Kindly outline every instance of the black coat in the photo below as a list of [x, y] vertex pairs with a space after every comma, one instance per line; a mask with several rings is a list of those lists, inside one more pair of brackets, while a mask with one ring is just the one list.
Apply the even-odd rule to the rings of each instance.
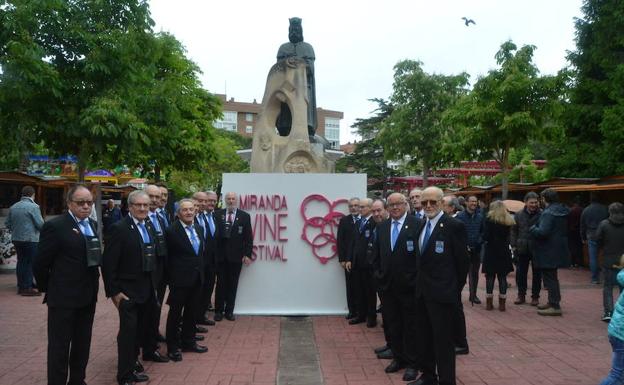
[[484, 247], [484, 256], [482, 268], [482, 272], [486, 274], [501, 274], [505, 275], [514, 270], [513, 266], [509, 240], [511, 227], [506, 225], [494, 222], [488, 218], [484, 222], [482, 238], [485, 242]]
[[204, 277], [204, 261], [205, 263], [204, 248], [205, 244], [202, 235], [202, 230], [201, 226], [194, 224], [195, 231], [200, 242], [199, 254], [196, 254], [191, 242], [187, 235], [182, 223], [178, 218], [166, 231], [166, 236], [169, 252], [167, 269], [169, 276], [169, 285], [172, 287], [189, 287], [194, 285], [198, 278], [203, 285]]
[[337, 238], [336, 238], [339, 262], [345, 262], [350, 260], [352, 252], [353, 243], [355, 236], [358, 232], [356, 223], [354, 223], [353, 215], [349, 214], [344, 216], [340, 218], [337, 231]]
[[419, 256], [418, 243], [418, 234], [424, 222], [409, 214], [406, 217], [396, 242], [394, 250], [391, 249], [391, 235], [392, 219], [385, 220], [377, 225], [376, 230], [376, 239], [374, 247], [374, 252], [375, 256], [373, 262], [374, 275], [381, 290], [386, 289], [392, 285], [399, 288], [407, 288], [414, 287], [416, 283], [417, 273], [417, 261]]
[[[159, 287], [167, 283], [169, 278], [167, 270], [167, 259], [168, 255], [167, 244], [165, 234], [166, 227], [160, 215], [157, 215], [158, 224], [163, 233], [163, 238], [165, 238], [164, 244], [162, 247], [156, 242], [156, 250], [157, 257], [156, 257], [154, 269], [152, 273], [152, 279], [154, 283], [155, 287]], [[156, 234], [156, 229], [149, 216], [146, 219], [146, 225], [154, 230], [154, 234]]]
[[514, 215], [514, 219], [516, 223], [511, 229], [510, 240], [511, 246], [515, 248], [516, 254], [521, 255], [532, 254], [533, 250], [533, 239], [529, 232], [530, 228], [538, 222], [542, 210], [538, 209], [535, 213], [529, 213], [526, 207], [525, 207]]
[[[363, 228], [358, 227], [354, 235], [353, 239], [352, 252], [348, 260], [352, 263], [352, 269], [368, 269], [372, 268], [371, 261], [369, 257], [370, 251], [369, 243], [373, 242], [375, 226], [376, 225], [371, 215], [368, 221], [365, 223]], [[362, 221], [366, 220], [364, 217]]]
[[[99, 287], [99, 267], [88, 267], [86, 253], [86, 239], [80, 231], [79, 226], [68, 212], [45, 223], [42, 229], [38, 246], [38, 253], [33, 266], [33, 271], [39, 290], [46, 293], [43, 301], [52, 307], [77, 308], [86, 306], [96, 301]], [[97, 235], [97, 225], [93, 220], [89, 219], [93, 232]]]
[[236, 209], [236, 215], [229, 234], [229, 239], [226, 229], [227, 213], [227, 209], [222, 209], [215, 212], [215, 218], [217, 226], [218, 242], [217, 263], [229, 262], [230, 263], [242, 263], [243, 256], [252, 257], [253, 239], [250, 214], [240, 209]]
[[565, 267], [570, 267], [570, 254], [568, 246], [567, 231], [567, 216], [570, 209], [559, 203], [552, 203], [543, 211], [537, 224], [531, 227], [530, 232], [535, 241], [533, 253], [533, 262], [537, 268], [550, 269]]
[[207, 221], [206, 226], [207, 226], [206, 231], [204, 253], [204, 265], [207, 270], [214, 271], [216, 265], [217, 259], [217, 244], [219, 233], [218, 234], [219, 228], [217, 224], [216, 214], [213, 211], [213, 219], [215, 227], [215, 232], [213, 236], [210, 230], [209, 226]]
[[[456, 303], [458, 299], [458, 293], [465, 284], [469, 266], [469, 258], [466, 233], [463, 223], [443, 213], [432, 232], [424, 250], [421, 249], [418, 266], [418, 273], [415, 293], [418, 299], [422, 297], [428, 301], [443, 303]], [[416, 239], [419, 240], [420, 232], [425, 230], [423, 225]]]
[[[143, 271], [143, 240], [139, 230], [133, 221], [132, 216], [128, 215], [118, 222], [112, 225], [111, 230], [105, 239], [105, 248], [103, 256], [102, 271], [106, 295], [108, 297], [112, 297], [122, 292], [136, 303], [145, 303], [153, 294], [154, 287], [152, 273]], [[146, 221], [146, 226], [151, 238], [154, 239], [154, 230]]]

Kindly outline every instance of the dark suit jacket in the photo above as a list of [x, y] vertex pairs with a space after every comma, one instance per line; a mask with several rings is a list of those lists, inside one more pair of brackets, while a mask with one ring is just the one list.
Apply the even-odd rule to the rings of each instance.
[[[105, 239], [105, 247], [103, 259], [102, 273], [107, 297], [112, 297], [122, 292], [136, 303], [145, 303], [150, 297], [154, 289], [152, 273], [143, 272], [143, 239], [130, 214], [120, 221], [113, 225], [110, 232]], [[150, 236], [154, 239], [153, 227], [146, 224]]]
[[353, 243], [356, 234], [358, 233], [357, 226], [354, 222], [353, 215], [349, 214], [344, 216], [340, 219], [337, 231], [337, 236], [336, 240], [337, 242], [338, 254], [339, 262], [345, 262], [350, 260], [351, 258]]
[[371, 216], [362, 229], [358, 225], [356, 232], [354, 233], [352, 247], [352, 252], [348, 260], [352, 262], [352, 269], [368, 269], [372, 267], [368, 258], [370, 250], [369, 244], [373, 241], [374, 237], [375, 222]]
[[169, 285], [172, 287], [188, 287], [193, 286], [197, 281], [197, 277], [203, 284], [204, 274], [204, 241], [202, 235], [202, 230], [201, 225], [193, 224], [200, 243], [199, 254], [196, 254], [183, 226], [185, 226], [178, 218], [166, 231], [166, 235], [169, 251], [168, 266], [167, 270], [170, 278]]
[[[78, 225], [68, 212], [45, 223], [42, 229], [38, 246], [38, 253], [34, 262], [33, 271], [39, 290], [46, 293], [44, 300], [50, 306], [54, 307], [77, 308], [86, 306], [96, 301], [99, 285], [99, 267], [88, 267], [86, 256], [86, 239], [81, 232]], [[89, 219], [93, 232], [97, 234], [96, 222]]]
[[418, 239], [418, 235], [423, 223], [415, 217], [408, 214], [406, 217], [396, 242], [394, 250], [391, 249], [391, 235], [392, 219], [386, 220], [377, 225], [376, 230], [375, 255], [373, 267], [380, 289], [386, 289], [392, 285], [399, 287], [412, 287], [416, 285], [417, 269], [417, 261], [419, 256]]
[[[205, 243], [205, 254], [204, 252], [205, 261], [204, 263], [207, 270], [214, 270], [216, 265], [217, 257], [217, 244], [219, 227], [217, 221], [216, 210], [213, 214], [213, 219], [215, 227], [215, 234], [213, 235], [211, 234], [210, 229], [208, 223], [207, 223]], [[207, 213], [206, 215], [206, 221], [207, 219]]]
[[[458, 293], [465, 284], [469, 265], [469, 258], [466, 233], [463, 223], [443, 213], [436, 226], [432, 231], [425, 249], [421, 251], [418, 266], [418, 275], [416, 287], [416, 298], [424, 297], [425, 300], [443, 303], [455, 303], [458, 299]], [[424, 231], [424, 225], [420, 231]]]
[[[167, 282], [168, 282], [167, 262], [168, 256], [167, 243], [165, 234], [166, 230], [165, 224], [159, 214], [156, 218], [165, 238], [164, 250], [161, 250], [159, 245], [160, 244], [156, 243], [156, 254], [157, 256], [155, 262], [154, 270], [152, 273], [152, 279], [154, 283], [155, 287], [159, 287]], [[153, 233], [156, 234], [156, 229], [153, 224], [149, 215], [146, 219], [146, 224], [149, 229], [153, 230]]]
[[250, 214], [240, 209], [236, 209], [236, 214], [231, 229], [229, 239], [226, 235], [226, 231], [227, 209], [222, 209], [215, 212], [215, 220], [217, 225], [218, 241], [218, 245], [217, 262], [242, 263], [243, 256], [252, 257], [253, 238]]

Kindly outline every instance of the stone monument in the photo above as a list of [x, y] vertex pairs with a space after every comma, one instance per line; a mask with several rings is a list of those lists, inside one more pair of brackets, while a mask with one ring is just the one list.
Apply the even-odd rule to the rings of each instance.
[[290, 43], [283, 44], [278, 51], [278, 60], [269, 71], [261, 108], [253, 137], [251, 160], [251, 173], [330, 173], [334, 171], [334, 162], [325, 155], [325, 139], [316, 135], [316, 111], [314, 69], [314, 52], [310, 44], [303, 42], [300, 18], [290, 18], [289, 39]]

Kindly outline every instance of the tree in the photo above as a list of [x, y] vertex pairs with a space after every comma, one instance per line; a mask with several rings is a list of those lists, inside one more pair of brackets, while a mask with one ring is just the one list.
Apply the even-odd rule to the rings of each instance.
[[393, 109], [391, 104], [382, 99], [375, 98], [370, 100], [377, 103], [378, 107], [373, 111], [374, 115], [368, 118], [358, 118], [351, 127], [356, 130], [354, 132], [360, 136], [362, 140], [356, 144], [354, 152], [345, 156], [337, 161], [336, 166], [337, 172], [350, 172], [365, 173], [369, 179], [379, 179], [383, 181], [389, 176], [393, 175], [394, 171], [387, 166], [387, 161], [385, 158], [383, 148], [376, 139], [381, 129], [384, 119], [390, 116]]
[[624, 2], [617, 0], [585, 0], [582, 9], [584, 17], [576, 20], [576, 50], [568, 54], [568, 60], [571, 62], [569, 100], [564, 112], [565, 135], [561, 141], [551, 148], [549, 159], [549, 167], [555, 175], [574, 177], [600, 177], [624, 172], [624, 86]]
[[458, 157], [484, 159], [494, 158], [501, 167], [502, 195], [505, 200], [508, 193], [508, 177], [510, 170], [510, 155], [513, 149], [524, 147], [528, 144], [530, 139], [537, 139], [554, 137], [560, 132], [555, 120], [560, 104], [559, 99], [563, 80], [558, 76], [539, 76], [539, 71], [532, 61], [535, 46], [527, 45], [519, 49], [510, 40], [502, 44], [495, 57], [499, 68], [489, 71], [488, 75], [478, 79], [471, 92], [460, 99], [458, 103], [448, 111], [446, 119], [457, 128], [447, 145]]
[[403, 159], [408, 158], [410, 167], [421, 165], [425, 187], [430, 170], [445, 164], [448, 156], [442, 151], [442, 142], [447, 134], [448, 127], [443, 120], [443, 115], [446, 110], [455, 103], [457, 99], [465, 93], [468, 80], [468, 75], [464, 73], [450, 76], [426, 73], [422, 68], [422, 63], [418, 61], [406, 60], [396, 63], [391, 103], [395, 109], [383, 122], [383, 127], [378, 137], [379, 142], [383, 145], [385, 157], [389, 159]]
[[220, 114], [220, 103], [199, 86], [197, 66], [185, 57], [183, 48], [172, 36], [165, 34], [154, 35], [147, 0], [76, 1], [44, 1], [13, 0], [4, 3], [0, 36], [1, 67], [0, 84], [0, 134], [19, 132], [28, 140], [42, 140], [54, 154], [73, 154], [78, 156], [79, 179], [82, 179], [87, 165], [104, 163], [110, 166], [123, 163], [141, 165], [151, 162], [158, 168], [167, 166], [185, 169], [198, 166], [202, 159], [214, 156], [211, 122]]

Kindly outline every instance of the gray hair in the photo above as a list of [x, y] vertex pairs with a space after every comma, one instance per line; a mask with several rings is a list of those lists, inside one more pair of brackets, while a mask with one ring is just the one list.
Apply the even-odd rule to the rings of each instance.
[[143, 190], [134, 190], [136, 191], [132, 191], [128, 196], [128, 203], [130, 204], [134, 204], [136, 198], [140, 196], [143, 196], [148, 198], [149, 199], [150, 199], [148, 193]]
[[191, 203], [193, 206], [194, 208], [195, 203], [192, 199], [188, 198], [182, 198], [178, 203], [177, 209], [177, 213], [179, 214], [183, 203]]

